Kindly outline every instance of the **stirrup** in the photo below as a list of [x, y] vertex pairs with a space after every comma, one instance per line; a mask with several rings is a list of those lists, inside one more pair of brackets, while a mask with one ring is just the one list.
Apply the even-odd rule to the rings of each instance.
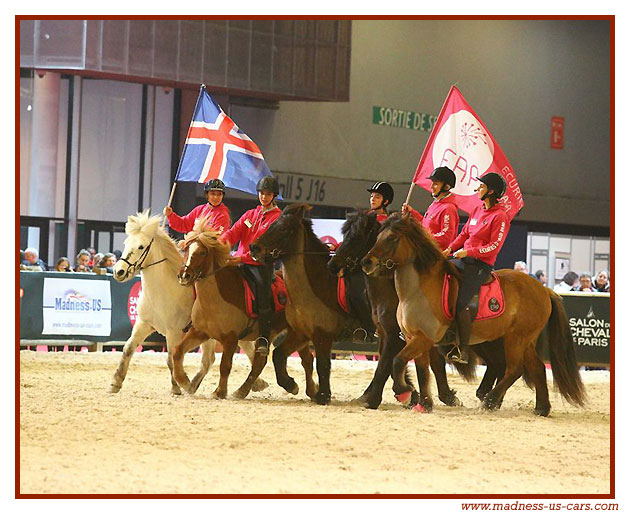
[[406, 338], [402, 332], [403, 331], [399, 331], [398, 338], [404, 342], [406, 342]]
[[353, 331], [352, 337], [352, 341], [355, 343], [365, 343], [368, 337], [368, 333], [367, 332], [364, 328], [360, 327]]
[[263, 355], [268, 357], [270, 349], [270, 344], [267, 338], [263, 336], [260, 336], [254, 341], [255, 345], [255, 353]]
[[446, 358], [451, 361], [463, 364], [468, 364], [468, 358], [463, 354], [468, 352], [462, 352], [459, 345], [456, 345], [447, 353]]

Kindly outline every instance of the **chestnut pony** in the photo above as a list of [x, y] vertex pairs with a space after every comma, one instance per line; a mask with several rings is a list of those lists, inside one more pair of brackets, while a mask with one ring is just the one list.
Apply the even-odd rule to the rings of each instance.
[[[219, 233], [211, 229], [206, 218], [200, 218], [195, 223], [193, 230], [184, 237], [184, 262], [178, 275], [180, 284], [186, 286], [195, 285], [196, 296], [192, 309], [192, 319], [194, 327], [173, 350], [173, 374], [178, 384], [186, 391], [190, 391], [190, 383], [183, 367], [183, 357], [193, 346], [200, 333], [222, 342], [223, 350], [220, 366], [220, 382], [213, 395], [221, 399], [227, 397], [227, 385], [234, 353], [239, 342], [254, 341], [258, 335], [257, 320], [249, 318], [246, 309], [242, 274], [231, 262], [230, 247], [219, 239]], [[275, 313], [272, 329], [272, 341], [276, 344], [280, 341], [291, 353], [300, 346], [299, 352], [306, 375], [306, 394], [314, 397], [316, 387], [312, 379], [313, 357], [307, 346], [303, 345], [303, 339], [287, 324], [284, 311]], [[267, 356], [255, 353], [250, 374], [234, 395], [237, 399], [247, 397], [267, 362]], [[298, 385], [287, 374], [277, 375], [278, 384], [294, 395], [298, 393]]]
[[[391, 373], [393, 357], [403, 349], [404, 343], [399, 336], [400, 330], [396, 318], [398, 300], [392, 272], [367, 277], [367, 290], [381, 337], [382, 344], [379, 361], [372, 381], [359, 400], [368, 408], [377, 408], [381, 401], [383, 388]], [[346, 272], [352, 272], [359, 267], [359, 263], [376, 241], [381, 225], [377, 220], [376, 214], [360, 210], [346, 215], [346, 220], [342, 228], [343, 240], [328, 264], [329, 269], [336, 274], [342, 269]], [[475, 346], [476, 353], [486, 361], [487, 369], [483, 379], [477, 391], [477, 396], [481, 401], [492, 388], [496, 380], [502, 377], [505, 370], [504, 354], [501, 340]], [[436, 347], [432, 347], [429, 354], [431, 367], [435, 377], [438, 389], [438, 398], [447, 406], [457, 406], [461, 404], [454, 391], [449, 388], [445, 370], [445, 359]], [[426, 366], [421, 359], [416, 365], [420, 394], [419, 401], [424, 410], [430, 411], [432, 406]], [[463, 378], [469, 381], [474, 378], [474, 365], [471, 361], [470, 365], [454, 364]], [[412, 399], [410, 404], [414, 404], [416, 400]]]
[[[547, 386], [545, 367], [537, 352], [537, 342], [547, 340], [554, 381], [563, 397], [573, 405], [583, 406], [586, 396], [580, 375], [568, 321], [561, 297], [528, 275], [512, 270], [499, 270], [497, 275], [503, 290], [506, 306], [503, 314], [495, 318], [475, 321], [472, 327], [470, 345], [503, 338], [506, 362], [506, 373], [482, 401], [486, 409], [499, 409], [508, 388], [524, 373], [534, 385], [536, 393], [535, 413], [542, 416], [549, 415], [551, 408]], [[434, 344], [441, 340], [451, 323], [442, 310], [442, 290], [445, 274], [458, 277], [457, 269], [442, 254], [441, 250], [427, 232], [411, 217], [394, 214], [385, 222], [373, 247], [361, 261], [363, 270], [369, 275], [377, 275], [383, 269], [394, 269], [394, 279], [399, 302], [397, 313], [398, 322], [406, 338], [406, 345], [393, 360], [394, 391], [399, 394], [408, 389], [404, 381], [404, 367], [409, 360], [428, 353]], [[459, 283], [452, 280], [448, 305], [453, 312]]]

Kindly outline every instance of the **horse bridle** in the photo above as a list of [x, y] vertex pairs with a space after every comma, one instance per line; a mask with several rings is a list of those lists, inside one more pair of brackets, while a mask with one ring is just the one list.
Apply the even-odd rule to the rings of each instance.
[[[342, 267], [349, 273], [353, 272], [355, 268], [359, 265], [359, 262], [365, 255], [362, 257], [357, 257], [353, 258], [349, 256], [345, 258], [346, 264]], [[380, 230], [380, 225], [376, 225], [371, 228], [366, 238], [368, 242], [371, 235], [375, 229]], [[392, 269], [391, 267], [386, 269]]]
[[148, 245], [144, 248], [141, 254], [137, 260], [133, 263], [129, 262], [126, 258], [122, 257], [120, 260], [126, 263], [128, 266], [125, 276], [134, 275], [138, 272], [165, 261], [168, 259], [164, 258], [160, 260], [143, 267], [143, 265], [148, 256], [151, 246], [155, 238], [152, 238]]

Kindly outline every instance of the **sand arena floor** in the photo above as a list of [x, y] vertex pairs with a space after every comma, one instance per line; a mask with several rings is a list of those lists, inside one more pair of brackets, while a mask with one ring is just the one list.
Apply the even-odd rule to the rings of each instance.
[[[420, 414], [403, 409], [394, 399], [389, 380], [380, 409], [372, 412], [350, 402], [364, 391], [374, 372], [374, 361], [333, 360], [331, 382], [334, 402], [326, 408], [312, 403], [305, 395], [303, 373], [298, 359], [290, 358], [289, 371], [302, 390], [294, 397], [276, 385], [271, 362], [261, 376], [271, 385], [264, 391], [251, 393], [247, 400], [215, 400], [210, 396], [218, 381], [218, 357], [196, 395], [176, 397], [170, 395], [170, 382], [164, 354], [135, 353], [123, 389], [116, 395], [107, 392], [121, 353], [20, 352], [20, 492], [24, 494], [129, 493], [206, 494], [255, 493], [368, 494], [379, 493], [418, 494], [602, 494], [610, 493], [610, 384], [608, 372], [584, 372], [589, 402], [585, 409], [573, 408], [552, 391], [552, 416], [545, 419], [533, 415], [534, 393], [519, 380], [509, 391], [499, 412], [481, 411], [474, 393], [478, 383], [468, 384], [450, 371], [449, 382], [465, 405], [453, 409], [440, 404], [433, 384], [435, 407], [433, 414]], [[229, 389], [233, 392], [247, 375], [249, 362], [241, 354], [235, 358]], [[185, 365], [190, 377], [198, 365], [200, 354], [188, 354]]]

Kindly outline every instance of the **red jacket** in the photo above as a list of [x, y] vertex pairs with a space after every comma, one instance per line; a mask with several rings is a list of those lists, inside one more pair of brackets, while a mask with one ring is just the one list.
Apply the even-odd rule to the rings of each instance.
[[461, 232], [450, 245], [453, 252], [463, 247], [467, 252], [469, 257], [478, 259], [490, 265], [494, 265], [495, 261], [509, 231], [510, 223], [507, 213], [501, 205], [496, 205], [486, 210], [483, 204], [474, 209]]
[[241, 262], [247, 264], [260, 265], [260, 263], [254, 261], [250, 254], [249, 245], [264, 233], [269, 227], [281, 215], [281, 211], [277, 206], [264, 212], [261, 204], [259, 206], [244, 213], [238, 221], [228, 230], [223, 234], [222, 239], [232, 245], [240, 241], [239, 246], [234, 256], [241, 257]]
[[409, 206], [410, 212], [414, 217], [433, 236], [442, 250], [447, 249], [457, 234], [459, 222], [459, 218], [454, 197], [452, 194], [441, 199], [435, 199], [428, 208], [424, 216]]
[[[376, 213], [377, 221], [382, 224], [383, 223], [386, 221], [389, 215], [386, 213]], [[372, 210], [369, 211], [369, 213], [374, 212], [376, 212]]]
[[222, 203], [214, 208], [209, 202], [196, 207], [186, 216], [182, 217], [173, 212], [168, 218], [169, 224], [171, 228], [179, 232], [184, 233], [190, 232], [193, 228], [195, 220], [203, 216], [208, 216], [213, 229], [223, 233], [230, 227], [230, 213], [228, 208]]

